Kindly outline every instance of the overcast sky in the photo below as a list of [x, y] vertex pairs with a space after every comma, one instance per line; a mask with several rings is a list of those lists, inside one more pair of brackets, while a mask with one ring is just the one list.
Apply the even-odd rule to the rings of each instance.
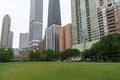
[[[1, 36], [2, 21], [3, 17], [7, 14], [10, 15], [11, 19], [11, 31], [15, 32], [14, 33], [13, 48], [18, 48], [19, 46], [19, 34], [21, 33], [25, 33], [29, 31], [29, 26], [30, 10], [30, 0], [0, 0], [0, 34]], [[71, 23], [71, 13], [70, 4], [70, 0], [60, 0], [61, 12], [62, 22], [62, 26], [67, 25], [65, 24]], [[44, 27], [43, 31], [43, 33], [47, 25], [48, 8], [48, 1], [50, 0], [43, 0], [44, 2], [43, 21], [43, 29]]]

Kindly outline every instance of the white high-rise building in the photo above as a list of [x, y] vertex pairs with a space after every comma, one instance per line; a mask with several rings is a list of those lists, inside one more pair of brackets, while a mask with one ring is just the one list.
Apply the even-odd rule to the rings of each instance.
[[59, 51], [59, 34], [61, 26], [59, 25], [54, 24], [52, 25], [47, 28], [46, 29], [46, 50], [49, 49], [56, 51]]
[[9, 48], [9, 34], [10, 30], [11, 20], [9, 15], [5, 15], [5, 17], [3, 19], [2, 27], [1, 40], [1, 46], [0, 47], [3, 48]]
[[93, 44], [100, 40], [100, 32], [99, 30], [101, 29], [99, 29], [102, 23], [102, 20], [100, 24], [99, 22], [99, 16], [100, 16], [102, 15], [98, 15], [99, 11], [99, 7], [103, 5], [104, 1], [102, 0], [71, 0], [72, 17], [72, 42], [73, 48], [76, 48], [80, 50], [80, 51], [84, 51], [85, 49], [89, 49]]
[[39, 43], [42, 39], [42, 35], [43, 31], [42, 33], [43, 29], [43, 0], [31, 0], [30, 16], [30, 20], [29, 33], [29, 49], [37, 49], [39, 45]]
[[28, 48], [29, 36], [29, 34], [27, 33], [20, 33], [19, 46], [19, 50], [22, 51], [29, 49]]

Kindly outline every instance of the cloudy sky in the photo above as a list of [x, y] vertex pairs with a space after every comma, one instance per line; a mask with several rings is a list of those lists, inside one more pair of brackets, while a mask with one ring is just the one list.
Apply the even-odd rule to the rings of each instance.
[[[7, 14], [9, 14], [11, 18], [11, 31], [15, 32], [14, 33], [14, 37], [13, 46], [14, 48], [18, 48], [19, 44], [19, 34], [21, 33], [25, 33], [29, 31], [29, 26], [30, 10], [30, 0], [0, 0], [0, 34], [1, 36], [2, 21], [3, 17]], [[63, 26], [69, 23], [71, 23], [71, 13], [70, 4], [70, 0], [60, 0], [61, 8], [62, 25]], [[43, 0], [44, 2], [43, 21], [44, 22], [43, 24], [44, 30], [42, 31], [44, 31], [47, 25], [48, 8], [48, 1], [50, 0]]]

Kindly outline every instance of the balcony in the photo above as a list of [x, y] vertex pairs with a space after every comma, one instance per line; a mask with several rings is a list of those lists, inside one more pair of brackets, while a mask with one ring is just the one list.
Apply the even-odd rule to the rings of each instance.
[[108, 25], [112, 25], [115, 24], [115, 21], [110, 21], [112, 22], [108, 22]]
[[107, 19], [107, 22], [115, 21], [115, 17]]
[[113, 14], [109, 15], [107, 15], [108, 20], [110, 18], [115, 17], [115, 15]]

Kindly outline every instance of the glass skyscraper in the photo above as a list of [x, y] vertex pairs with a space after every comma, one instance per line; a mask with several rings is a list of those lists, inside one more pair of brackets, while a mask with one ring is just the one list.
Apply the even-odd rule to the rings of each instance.
[[54, 24], [59, 25], [61, 25], [61, 17], [60, 8], [60, 4], [59, 0], [49, 0], [49, 5], [48, 18], [48, 27], [49, 27]]
[[42, 41], [42, 36], [43, 22], [43, 0], [31, 0], [30, 15], [30, 20], [29, 35], [29, 49], [34, 49], [38, 48], [38, 44], [41, 39]]

